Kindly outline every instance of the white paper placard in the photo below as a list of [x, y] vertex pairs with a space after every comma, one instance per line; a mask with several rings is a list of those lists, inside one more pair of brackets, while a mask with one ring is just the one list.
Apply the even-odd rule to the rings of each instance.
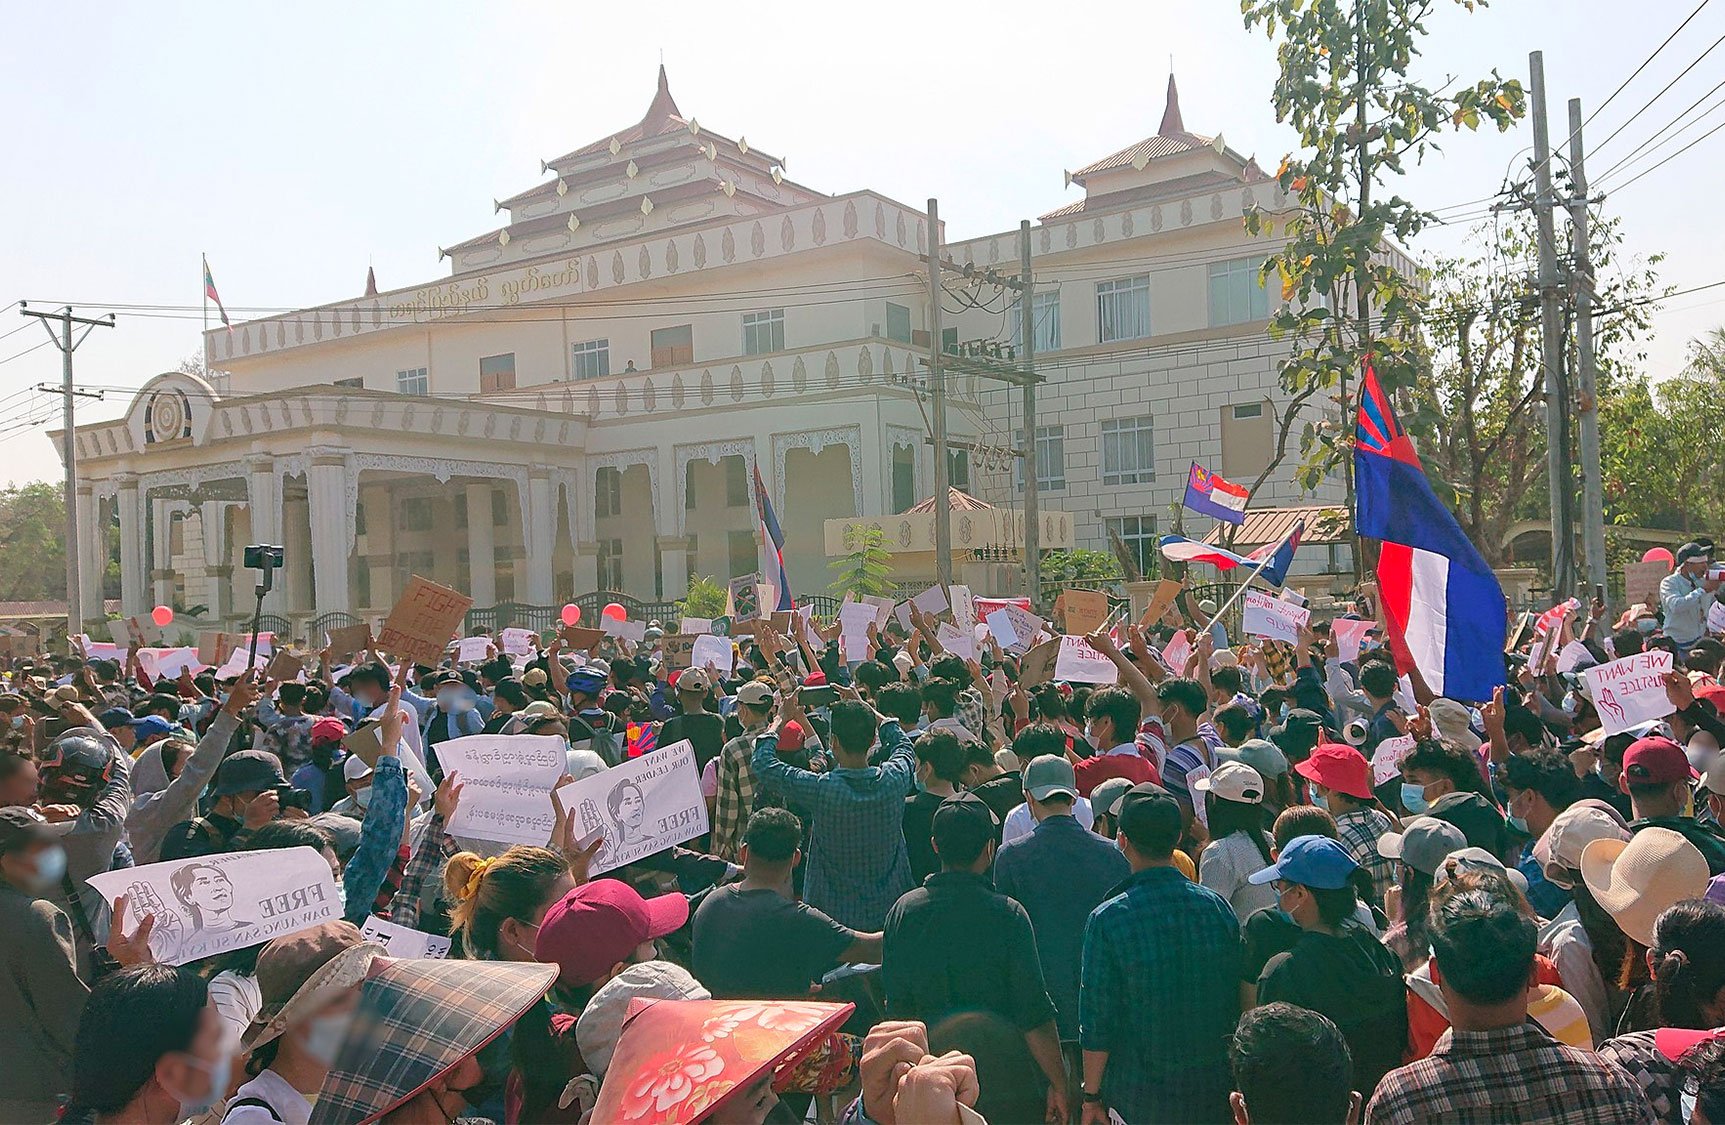
[[1193, 653], [1193, 646], [1189, 632], [1185, 629], [1178, 629], [1164, 647], [1162, 654], [1163, 660], [1169, 671], [1176, 677], [1184, 676], [1186, 665]]
[[866, 595], [860, 600], [865, 604], [874, 607], [876, 612], [875, 619], [877, 626], [884, 626], [892, 615], [895, 605], [894, 600], [887, 597]]
[[914, 627], [910, 612], [910, 602], [896, 604], [892, 613], [903, 630], [908, 634], [912, 632]]
[[1661, 677], [1673, 667], [1672, 653], [1656, 649], [1583, 670], [1593, 704], [1600, 717], [1602, 730], [1608, 736], [1672, 714], [1675, 709], [1668, 696]]
[[839, 609], [840, 633], [840, 644], [847, 660], [855, 662], [868, 659], [869, 647], [868, 628], [876, 622], [876, 607], [860, 602], [842, 603]]
[[1208, 805], [1207, 792], [1197, 791], [1194, 787], [1197, 782], [1210, 777], [1211, 771], [1209, 766], [1201, 763], [1189, 769], [1186, 775], [1187, 788], [1192, 798], [1194, 818], [1208, 830]]
[[534, 644], [537, 635], [534, 630], [512, 627], [501, 630], [500, 638], [502, 652], [510, 656], [531, 655], [535, 652]]
[[268, 662], [265, 653], [260, 648], [254, 659], [250, 650], [248, 637], [246, 645], [238, 646], [228, 657], [222, 666], [215, 671], [214, 678], [219, 681], [237, 677], [245, 673], [250, 668], [262, 669]]
[[937, 615], [950, 607], [945, 588], [935, 584], [913, 598], [912, 603], [919, 609], [931, 615]]
[[967, 661], [976, 659], [976, 645], [975, 638], [968, 629], [961, 629], [950, 622], [941, 622], [937, 628], [936, 643], [947, 653], [955, 655]]
[[1118, 669], [1111, 659], [1096, 650], [1082, 637], [1063, 635], [1060, 640], [1053, 676], [1055, 680], [1071, 682], [1097, 684], [1115, 684], [1118, 678]]
[[709, 821], [691, 743], [686, 739], [559, 788], [557, 793], [576, 822], [578, 841], [590, 841], [595, 834], [603, 834], [604, 843], [590, 865], [590, 875], [598, 875], [708, 832]]
[[1402, 735], [1385, 739], [1379, 743], [1371, 762], [1373, 785], [1378, 787], [1399, 774], [1402, 761], [1414, 748], [1416, 741], [1413, 735]]
[[645, 621], [619, 620], [607, 617], [601, 617], [601, 629], [606, 635], [638, 644], [643, 643], [646, 627]]
[[691, 666], [705, 669], [710, 663], [720, 676], [728, 676], [734, 671], [734, 649], [729, 638], [709, 634], [696, 637], [691, 653]]
[[481, 636], [461, 638], [457, 643], [457, 658], [460, 663], [475, 663], [482, 662], [488, 659], [492, 642], [489, 637]]
[[264, 942], [323, 922], [340, 919], [344, 911], [329, 862], [320, 851], [304, 846], [277, 850], [229, 852], [112, 870], [90, 876], [88, 882], [111, 907], [120, 894], [128, 896], [127, 925], [135, 930], [147, 913], [156, 915], [149, 946], [158, 963], [178, 965]]
[[153, 680], [162, 679], [176, 679], [185, 669], [196, 673], [207, 667], [199, 658], [197, 647], [141, 649], [137, 653], [139, 666], [146, 676]]
[[688, 617], [683, 617], [680, 622], [679, 634], [689, 636], [708, 635], [712, 633], [712, 619]]
[[1571, 672], [1584, 662], [1593, 662], [1594, 658], [1587, 646], [1579, 641], [1571, 641], [1558, 652], [1557, 671], [1561, 673]]
[[1260, 591], [1248, 590], [1243, 596], [1242, 630], [1246, 634], [1295, 643], [1298, 639], [1298, 629], [1310, 620], [1309, 610]]
[[961, 627], [973, 626], [977, 621], [975, 601], [971, 591], [967, 585], [954, 585], [950, 586], [950, 598], [954, 622]]
[[1345, 663], [1355, 663], [1358, 659], [1363, 640], [1375, 627], [1375, 622], [1370, 621], [1339, 618], [1331, 622], [1332, 634], [1335, 640], [1338, 658]]
[[1717, 634], [1725, 634], [1725, 601], [1715, 601], [1709, 608], [1706, 620], [1708, 631]]
[[460, 773], [462, 788], [460, 803], [445, 830], [451, 836], [491, 842], [543, 846], [550, 840], [555, 815], [549, 794], [568, 767], [564, 739], [546, 735], [479, 735], [449, 739], [436, 745], [437, 758], [446, 774]]
[[362, 937], [385, 946], [388, 956], [394, 958], [445, 959], [451, 947], [451, 938], [426, 933], [369, 914], [361, 927]]

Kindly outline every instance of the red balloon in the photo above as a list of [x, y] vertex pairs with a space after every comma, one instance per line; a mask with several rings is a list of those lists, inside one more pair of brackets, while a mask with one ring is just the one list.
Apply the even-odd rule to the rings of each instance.
[[560, 621], [566, 626], [572, 627], [577, 625], [581, 616], [581, 610], [578, 605], [571, 603], [563, 606], [560, 613]]
[[159, 627], [166, 627], [174, 621], [174, 611], [167, 605], [157, 605], [151, 612], [152, 621]]
[[617, 621], [622, 621], [626, 620], [626, 611], [624, 607], [618, 603], [613, 602], [606, 605], [602, 611], [602, 616], [609, 619]]
[[1675, 566], [1675, 559], [1673, 553], [1665, 547], [1655, 547], [1646, 551], [1642, 558], [1642, 562], [1662, 562], [1670, 566]]

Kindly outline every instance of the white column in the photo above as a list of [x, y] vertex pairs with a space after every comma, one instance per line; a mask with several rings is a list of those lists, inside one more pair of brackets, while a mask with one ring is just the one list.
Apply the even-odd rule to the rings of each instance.
[[204, 599], [208, 606], [210, 619], [218, 622], [231, 610], [231, 565], [228, 559], [228, 537], [226, 525], [226, 502], [206, 501], [199, 505], [198, 512], [206, 593]]
[[144, 530], [137, 475], [132, 473], [116, 474], [120, 541], [121, 585], [121, 611], [124, 616], [146, 613], [150, 607], [146, 605], [149, 592], [146, 584]]
[[574, 591], [577, 596], [598, 590], [597, 545], [591, 542], [577, 545], [574, 560], [573, 579]]
[[286, 613], [315, 613], [312, 592], [312, 543], [310, 527], [309, 503], [307, 499], [283, 497], [281, 536], [284, 549], [284, 573], [277, 578], [282, 583]]
[[248, 479], [248, 503], [250, 515], [251, 545], [281, 545], [281, 510], [282, 498], [280, 477], [276, 474], [274, 456], [266, 454], [247, 457]]
[[164, 500], [151, 500], [150, 507], [152, 528], [150, 537], [152, 594], [154, 605], [171, 605], [173, 599], [175, 566], [171, 548], [172, 542], [171, 533], [173, 504]]
[[473, 598], [475, 607], [486, 608], [496, 605], [496, 567], [492, 501], [494, 486], [487, 482], [467, 484], [465, 493], [466, 501], [468, 548], [470, 574], [468, 595]]
[[[553, 552], [557, 522], [551, 482], [548, 473], [536, 469], [529, 477], [526, 508], [528, 517], [524, 524], [526, 591], [519, 599], [534, 605], [549, 605], [554, 597]], [[473, 521], [470, 511], [470, 528]]]
[[100, 515], [101, 501], [95, 497], [90, 483], [80, 482], [76, 488], [78, 511], [79, 588], [84, 624], [104, 619], [103, 590], [103, 578], [107, 562], [106, 539]]
[[346, 451], [315, 448], [308, 451], [307, 478], [315, 609], [318, 613], [350, 611], [351, 595], [348, 578], [349, 547], [347, 531], [349, 525]]

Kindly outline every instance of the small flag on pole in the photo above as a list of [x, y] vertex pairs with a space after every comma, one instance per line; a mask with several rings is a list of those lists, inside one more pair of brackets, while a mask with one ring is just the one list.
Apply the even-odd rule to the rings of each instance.
[[1230, 524], [1239, 525], [1243, 523], [1250, 490], [1243, 486], [1230, 482], [1211, 472], [1196, 462], [1192, 462], [1183, 502], [1186, 508]]
[[1295, 553], [1300, 544], [1304, 528], [1304, 520], [1297, 522], [1287, 535], [1275, 542], [1263, 545], [1243, 556], [1218, 545], [1200, 542], [1176, 535], [1163, 536], [1159, 545], [1162, 555], [1171, 561], [1188, 563], [1200, 562], [1215, 566], [1220, 570], [1229, 571], [1242, 567], [1251, 570], [1264, 563], [1258, 575], [1272, 585], [1282, 586]]
[[220, 318], [224, 326], [231, 328], [231, 323], [215, 285], [206, 257], [203, 257], [203, 280], [205, 297], [216, 304]]
[[754, 484], [759, 518], [762, 526], [765, 561], [765, 578], [774, 591], [774, 612], [786, 612], [796, 609], [784, 567], [783, 558], [784, 538], [763, 482], [758, 466], [754, 468]]

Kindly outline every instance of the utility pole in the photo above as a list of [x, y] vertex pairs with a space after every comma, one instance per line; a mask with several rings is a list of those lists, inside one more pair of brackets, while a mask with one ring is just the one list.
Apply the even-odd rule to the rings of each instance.
[[[61, 439], [64, 468], [64, 507], [66, 519], [65, 539], [68, 640], [83, 629], [84, 611], [81, 600], [78, 530], [79, 521], [76, 487], [76, 450], [74, 424], [73, 352], [94, 327], [114, 327], [114, 313], [98, 319], [75, 316], [70, 305], [56, 313], [29, 309], [26, 302], [19, 302], [23, 316], [38, 318], [63, 356], [63, 427]], [[73, 338], [74, 324], [85, 326], [83, 331]], [[57, 335], [50, 321], [58, 321], [62, 328]]]
[[1571, 482], [1567, 427], [1567, 390], [1564, 375], [1559, 271], [1555, 240], [1554, 202], [1542, 51], [1530, 53], [1530, 106], [1533, 128], [1535, 202], [1538, 236], [1538, 290], [1547, 420], [1548, 466], [1553, 597], [1561, 600], [1574, 585], [1571, 556], [1573, 539], [1570, 517]]
[[934, 495], [936, 580], [944, 588], [953, 582], [945, 376], [942, 351], [942, 277], [940, 256], [941, 238], [937, 199], [929, 198], [927, 208], [929, 231], [927, 246], [927, 263], [930, 305], [929, 334], [929, 371], [932, 411], [932, 434], [934, 446]]
[[1594, 275], [1590, 256], [1588, 194], [1584, 165], [1581, 100], [1569, 99], [1568, 108], [1571, 186], [1570, 217], [1573, 230], [1573, 266], [1571, 274], [1571, 297], [1574, 311], [1578, 375], [1579, 452], [1582, 484], [1581, 516], [1585, 574], [1596, 595], [1602, 597], [1607, 585], [1601, 464], [1597, 398], [1597, 377], [1592, 318]]
[[1017, 291], [1020, 304], [1023, 373], [1022, 396], [1025, 443], [1023, 466], [1025, 483], [1023, 548], [1024, 558], [1025, 594], [1033, 606], [1040, 606], [1040, 590], [1038, 465], [1036, 431], [1036, 407], [1034, 289], [1031, 255], [1030, 220], [1020, 220], [1020, 274]]

